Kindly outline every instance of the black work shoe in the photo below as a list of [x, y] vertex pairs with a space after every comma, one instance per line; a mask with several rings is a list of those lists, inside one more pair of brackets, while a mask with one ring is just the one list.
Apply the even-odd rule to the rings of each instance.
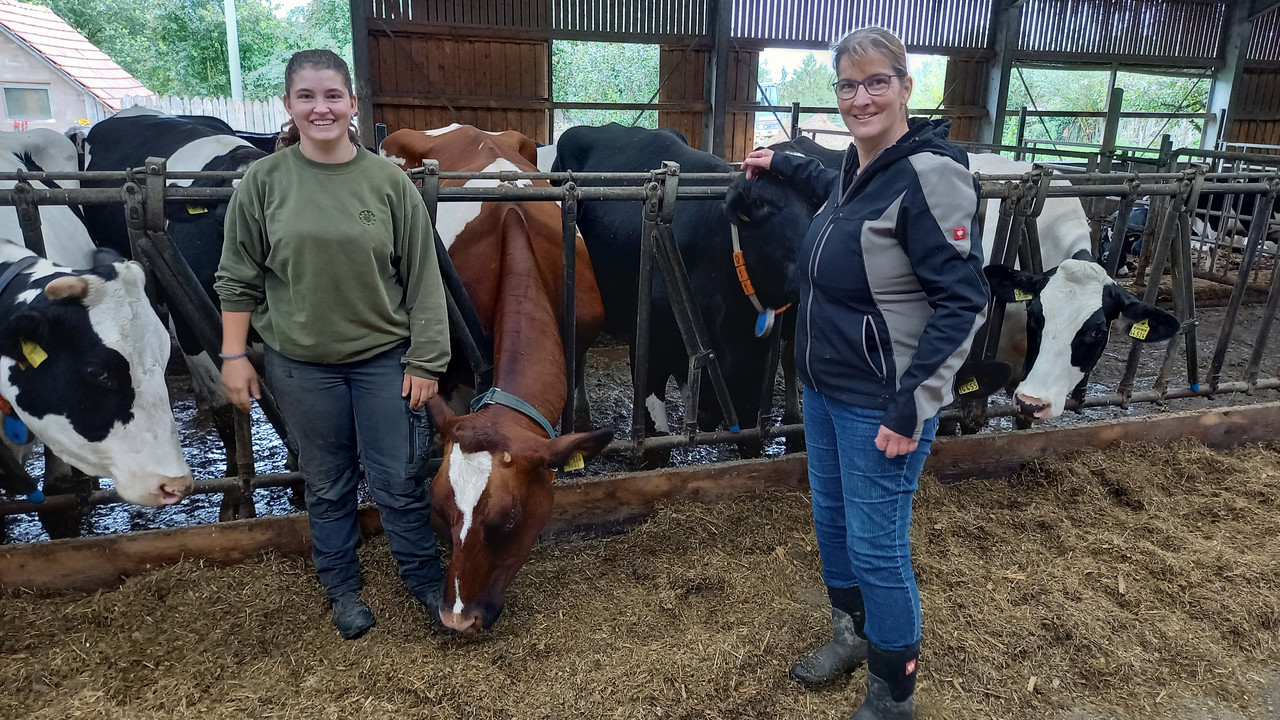
[[348, 640], [358, 638], [375, 625], [375, 618], [370, 608], [362, 601], [357, 593], [349, 592], [331, 599], [333, 623], [343, 638]]
[[862, 704], [851, 717], [850, 720], [911, 720], [915, 718], [913, 703], [913, 695], [907, 695], [904, 700], [894, 701], [888, 682], [868, 672], [867, 681], [867, 694]]
[[803, 654], [789, 671], [789, 677], [796, 682], [808, 686], [816, 686], [831, 682], [854, 670], [868, 659], [868, 641], [857, 634], [854, 619], [848, 613], [832, 607], [832, 637], [828, 642]]

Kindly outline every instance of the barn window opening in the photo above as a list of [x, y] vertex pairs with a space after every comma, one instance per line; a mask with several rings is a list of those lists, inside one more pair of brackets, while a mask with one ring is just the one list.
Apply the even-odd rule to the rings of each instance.
[[555, 104], [553, 126], [556, 137], [567, 128], [578, 125], [602, 125], [610, 122], [649, 128], [658, 128], [657, 111], [631, 107], [608, 107], [612, 105], [639, 105], [656, 103], [659, 87], [659, 45], [570, 41], [553, 41], [552, 46], [552, 99]]
[[[1210, 78], [1181, 70], [1164, 73], [1157, 70], [1079, 69], [1016, 66], [1009, 85], [1008, 108], [1011, 117], [1004, 127], [1003, 144], [1020, 144], [1039, 148], [1077, 151], [1096, 149], [1102, 142], [1108, 101], [1113, 87], [1124, 89], [1122, 112], [1142, 115], [1121, 117], [1116, 141], [1117, 149], [1131, 152], [1158, 151], [1164, 134], [1169, 134], [1174, 147], [1197, 147], [1201, 144], [1210, 87]], [[1017, 118], [1018, 110], [1024, 106], [1030, 112], [1021, 130]]]
[[[761, 51], [758, 75], [757, 99], [762, 105], [789, 106], [796, 102], [803, 108], [830, 108], [829, 112], [801, 112], [799, 116], [800, 131], [825, 146], [842, 150], [848, 146], [850, 138], [836, 106], [836, 99], [831, 86], [835, 76], [831, 66], [831, 52], [823, 51], [770, 48]], [[940, 108], [946, 73], [946, 56], [908, 54], [908, 65], [914, 84], [910, 105], [913, 115], [928, 115], [928, 111]], [[790, 131], [791, 110], [756, 112], [756, 145], [768, 145], [786, 140]]]
[[20, 121], [48, 122], [53, 120], [50, 97], [48, 88], [40, 87], [25, 87], [3, 86], [3, 92], [6, 116], [9, 120]]

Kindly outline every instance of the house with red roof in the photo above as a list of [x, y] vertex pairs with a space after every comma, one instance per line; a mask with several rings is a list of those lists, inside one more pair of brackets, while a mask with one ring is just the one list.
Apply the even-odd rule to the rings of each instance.
[[148, 96], [154, 94], [50, 9], [14, 0], [0, 0], [0, 130], [46, 127], [61, 132], [72, 126], [103, 118], [119, 110], [125, 96]]

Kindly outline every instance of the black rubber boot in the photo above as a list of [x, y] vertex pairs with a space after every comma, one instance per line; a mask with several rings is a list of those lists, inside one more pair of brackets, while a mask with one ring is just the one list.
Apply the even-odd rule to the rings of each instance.
[[443, 600], [443, 587], [437, 587], [430, 589], [412, 589], [411, 592], [427, 613], [431, 629], [438, 633], [445, 633], [447, 630], [440, 618], [440, 606]]
[[911, 720], [915, 717], [913, 698], [916, 681], [917, 662], [919, 654], [919, 644], [903, 650], [885, 651], [870, 644], [868, 656], [867, 694], [862, 704], [849, 720]]
[[332, 621], [342, 637], [347, 640], [358, 638], [373, 626], [376, 621], [370, 608], [360, 598], [357, 592], [349, 592], [331, 599], [332, 611]]
[[844, 588], [827, 587], [831, 602], [832, 636], [828, 642], [803, 654], [789, 671], [789, 677], [796, 682], [808, 686], [816, 686], [831, 682], [859, 667], [867, 658], [868, 644], [864, 634], [865, 612], [860, 587]]

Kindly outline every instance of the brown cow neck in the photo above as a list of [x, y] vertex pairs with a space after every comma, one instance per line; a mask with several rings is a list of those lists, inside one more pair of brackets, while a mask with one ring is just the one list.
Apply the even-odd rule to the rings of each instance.
[[555, 308], [558, 296], [553, 288], [546, 287], [538, 271], [522, 208], [511, 204], [504, 211], [502, 221], [502, 250], [497, 308], [494, 331], [494, 385], [527, 401], [554, 425], [564, 407], [567, 389], [559, 316]]

